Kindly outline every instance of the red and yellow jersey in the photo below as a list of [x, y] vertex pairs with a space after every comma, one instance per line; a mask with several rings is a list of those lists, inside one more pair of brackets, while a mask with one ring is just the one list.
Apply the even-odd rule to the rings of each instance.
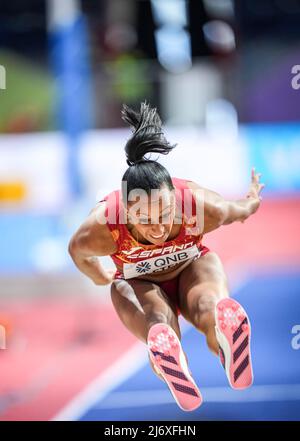
[[[147, 274], [157, 273], [192, 258], [196, 260], [207, 248], [201, 244], [202, 235], [200, 230], [196, 225], [196, 203], [191, 190], [187, 185], [187, 180], [176, 178], [171, 178], [175, 188], [176, 204], [182, 214], [181, 228], [177, 237], [160, 245], [148, 244], [143, 244], [137, 241], [130, 233], [124, 221], [124, 211], [122, 205], [120, 190], [114, 191], [101, 200], [106, 202], [106, 209], [105, 214], [107, 221], [107, 225], [118, 248], [117, 252], [111, 255], [111, 257], [116, 265], [122, 268], [122, 272], [117, 271], [116, 278], [123, 278], [128, 279]], [[115, 216], [108, 215], [108, 213], [115, 213]], [[193, 218], [193, 223], [189, 220]], [[190, 203], [186, 204], [187, 199]]]

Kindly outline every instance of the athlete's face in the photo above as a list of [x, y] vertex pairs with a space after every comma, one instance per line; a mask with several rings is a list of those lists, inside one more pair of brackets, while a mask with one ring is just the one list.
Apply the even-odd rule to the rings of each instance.
[[127, 204], [130, 223], [134, 224], [136, 231], [148, 241], [154, 244], [161, 244], [165, 242], [171, 231], [174, 221], [176, 205], [175, 193], [171, 191], [166, 187], [162, 187], [159, 191], [155, 192], [156, 191], [151, 192], [151, 195], [144, 195], [137, 203], [129, 202]]

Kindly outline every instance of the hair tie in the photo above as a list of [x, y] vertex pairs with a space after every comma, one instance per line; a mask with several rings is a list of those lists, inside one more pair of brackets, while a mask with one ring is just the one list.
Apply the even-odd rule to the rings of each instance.
[[126, 161], [129, 166], [134, 166], [142, 162], [144, 162], [148, 161], [143, 158], [142, 158], [136, 161], [130, 161], [128, 158]]

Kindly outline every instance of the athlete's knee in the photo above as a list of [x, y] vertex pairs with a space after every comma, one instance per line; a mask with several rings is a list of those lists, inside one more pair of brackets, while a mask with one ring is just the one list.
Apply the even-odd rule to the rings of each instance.
[[114, 281], [111, 285], [110, 289], [110, 293], [112, 301], [113, 301], [120, 295], [115, 284], [115, 283]]
[[155, 324], [159, 323], [170, 324], [170, 320], [168, 316], [167, 312], [161, 311], [151, 310], [151, 311], [146, 313], [146, 319], [148, 323], [149, 327], [149, 328]]
[[202, 332], [207, 333], [209, 329], [215, 325], [215, 309], [218, 301], [226, 295], [226, 293], [215, 285], [209, 284], [205, 285], [203, 284], [192, 288], [197, 291], [194, 294], [196, 299], [193, 304], [190, 313], [194, 326]]
[[221, 298], [217, 290], [213, 290], [215, 289], [207, 286], [204, 290], [203, 287], [196, 296], [195, 295], [196, 299], [193, 306], [193, 311], [192, 311], [195, 323], [201, 325], [201, 322], [205, 321], [212, 316], [214, 316], [215, 308], [218, 301]]
[[124, 294], [128, 291], [128, 287], [130, 288], [129, 284], [124, 280], [119, 279], [115, 280], [114, 280], [111, 285], [111, 297], [117, 298], [115, 297], [123, 296], [124, 298]]
[[212, 312], [214, 312], [216, 304], [217, 304], [219, 298], [218, 293], [211, 290], [212, 291], [203, 292], [198, 298], [196, 302], [196, 312], [197, 312], [201, 315]]
[[136, 308], [142, 311], [142, 308], [139, 302], [135, 292], [131, 285], [127, 282], [127, 281], [119, 279], [121, 280], [114, 280], [111, 286], [111, 297], [113, 304], [117, 304], [121, 301], [125, 299], [128, 302], [136, 306]]

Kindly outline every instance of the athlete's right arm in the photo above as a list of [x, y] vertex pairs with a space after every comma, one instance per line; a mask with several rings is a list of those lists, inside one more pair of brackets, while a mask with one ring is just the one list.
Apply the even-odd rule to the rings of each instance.
[[78, 269], [87, 276], [97, 285], [104, 285], [112, 283], [114, 271], [108, 271], [103, 268], [97, 256], [107, 256], [112, 254], [117, 251], [117, 246], [111, 235], [110, 231], [106, 224], [104, 216], [105, 203], [99, 203], [90, 213], [87, 218], [72, 237], [69, 244], [69, 253]]

